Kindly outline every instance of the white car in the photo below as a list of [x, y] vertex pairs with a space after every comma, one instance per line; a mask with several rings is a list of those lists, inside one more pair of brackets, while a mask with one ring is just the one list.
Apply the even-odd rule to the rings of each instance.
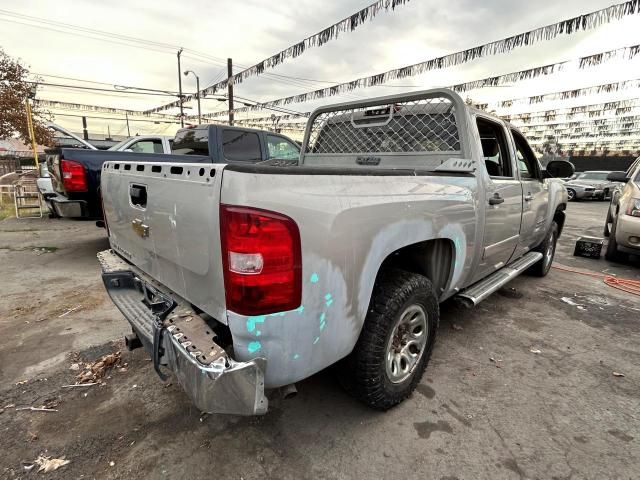
[[612, 197], [604, 230], [605, 236], [610, 237], [605, 255], [608, 260], [614, 261], [622, 259], [625, 254], [631, 254], [640, 255], [640, 156], [626, 172], [613, 172], [607, 177], [611, 181], [620, 182], [624, 184], [619, 193], [615, 192]]

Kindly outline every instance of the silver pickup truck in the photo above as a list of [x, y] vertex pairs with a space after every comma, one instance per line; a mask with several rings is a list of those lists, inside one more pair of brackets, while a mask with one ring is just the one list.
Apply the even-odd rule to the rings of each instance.
[[525, 270], [541, 276], [548, 273], [565, 219], [567, 192], [559, 178], [573, 174], [572, 164], [552, 161], [543, 171], [522, 134], [498, 118], [470, 108], [456, 93], [440, 89], [320, 107], [309, 118], [299, 162], [270, 164], [227, 163], [210, 165], [107, 161], [102, 168], [102, 193], [111, 249], [98, 254], [107, 291], [134, 329], [126, 340], [131, 349], [143, 345], [151, 352], [157, 372], [171, 371], [199, 409], [212, 413], [263, 414], [269, 403], [264, 391], [292, 384], [334, 364], [347, 390], [373, 408], [386, 410], [407, 398], [421, 379], [433, 348], [439, 320], [439, 302], [454, 296], [472, 307]]

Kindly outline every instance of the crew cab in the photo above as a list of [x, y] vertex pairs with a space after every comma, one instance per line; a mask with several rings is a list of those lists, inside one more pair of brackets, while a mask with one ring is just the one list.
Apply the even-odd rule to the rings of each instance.
[[155, 369], [162, 377], [171, 372], [201, 411], [252, 415], [267, 412], [269, 390], [292, 384], [334, 364], [347, 390], [372, 408], [386, 410], [406, 399], [420, 381], [434, 346], [439, 320], [439, 303], [453, 296], [472, 307], [525, 270], [542, 277], [548, 273], [565, 220], [567, 192], [562, 182], [549, 177], [569, 177], [574, 167], [565, 161], [550, 162], [544, 171], [520, 131], [491, 114], [470, 108], [456, 92], [439, 89], [321, 107], [312, 113], [307, 125], [300, 158], [295, 164], [268, 165], [229, 161], [210, 165], [153, 161], [150, 157], [131, 161], [109, 160], [103, 165], [102, 191], [111, 249], [99, 253], [105, 288], [133, 329], [126, 339], [131, 349], [144, 344], [152, 356]]
[[282, 135], [259, 130], [210, 124], [187, 128], [179, 130], [174, 138], [163, 136], [140, 136], [126, 140], [106, 151], [63, 148], [47, 152], [47, 164], [53, 187], [57, 195], [51, 199], [51, 205], [57, 215], [63, 217], [98, 219], [100, 226], [103, 215], [101, 205], [100, 184], [103, 163], [107, 160], [134, 161], [134, 160], [179, 163], [183, 162], [216, 163], [229, 161], [248, 162], [260, 162], [275, 158], [279, 159], [298, 158], [299, 148], [293, 141]]

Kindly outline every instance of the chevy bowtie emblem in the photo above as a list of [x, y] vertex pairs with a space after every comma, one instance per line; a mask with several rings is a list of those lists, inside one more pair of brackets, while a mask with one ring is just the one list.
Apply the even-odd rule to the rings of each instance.
[[147, 238], [149, 235], [149, 226], [144, 224], [142, 220], [138, 219], [134, 219], [132, 222], [132, 229], [136, 234], [142, 238]]

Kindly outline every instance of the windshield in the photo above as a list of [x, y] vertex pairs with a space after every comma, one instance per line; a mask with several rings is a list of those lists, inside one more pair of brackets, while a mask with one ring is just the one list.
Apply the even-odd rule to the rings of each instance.
[[581, 174], [577, 177], [577, 178], [581, 180], [594, 180], [605, 181], [609, 172], [586, 172]]

